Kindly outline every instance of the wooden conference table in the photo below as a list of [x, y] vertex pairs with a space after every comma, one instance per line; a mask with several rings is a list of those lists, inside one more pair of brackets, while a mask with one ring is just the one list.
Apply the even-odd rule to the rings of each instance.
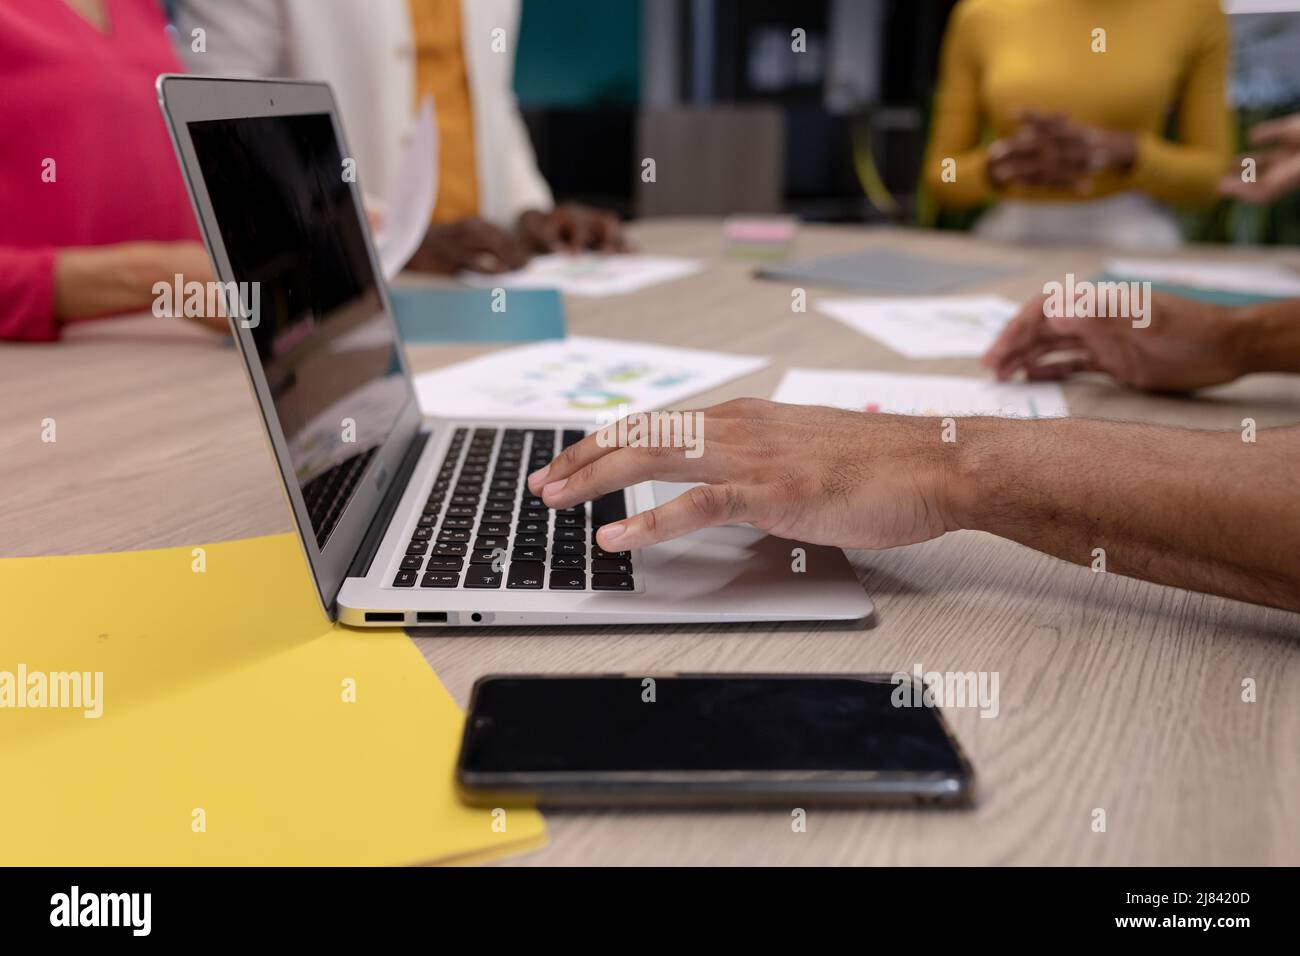
[[[805, 832], [793, 832], [790, 811], [550, 814], [551, 845], [515, 862], [545, 864], [1300, 864], [1300, 616], [1076, 568], [983, 533], [962, 532], [922, 545], [850, 556], [878, 611], [870, 626], [755, 625], [471, 630], [414, 638], [425, 657], [463, 706], [474, 679], [487, 672], [868, 671], [997, 671], [1001, 680], [1000, 715], [984, 720], [974, 708], [946, 712], [976, 768], [980, 793], [976, 809], [954, 812], [809, 810]], [[142, 318], [79, 325], [56, 347], [0, 346], [0, 557], [178, 546], [289, 531], [292, 525], [236, 354], [184, 323]], [[787, 366], [979, 374], [975, 359], [910, 361], [814, 311], [792, 314], [789, 286], [750, 278], [752, 265], [724, 258], [720, 223], [706, 219], [637, 223], [632, 238], [646, 251], [703, 257], [704, 273], [627, 296], [567, 303], [571, 332], [769, 356], [770, 367], [697, 398], [695, 408], [742, 395], [769, 396]], [[1300, 422], [1300, 377], [1256, 376], [1190, 400], [1132, 394], [1095, 379], [1066, 384], [1072, 415], [1237, 430], [1248, 415], [1262, 428]], [[1025, 299], [1051, 278], [1100, 272], [1098, 252], [994, 247], [958, 235], [805, 226], [794, 249], [796, 257], [854, 251], [870, 243], [948, 258], [995, 260], [1019, 267], [1015, 275], [972, 288]], [[62, 465], [30, 433], [47, 415], [58, 419], [60, 446], [76, 435], [77, 467]], [[415, 370], [426, 370], [486, 351], [486, 347], [414, 347], [408, 350]], [[1185, 257], [1268, 258], [1300, 265], [1295, 251], [1192, 248]], [[1257, 682], [1257, 703], [1242, 702], [1242, 681]], [[1100, 447], [1080, 468], [1104, 468], [1106, 450]], [[1106, 832], [1093, 832], [1095, 808], [1106, 810]]]

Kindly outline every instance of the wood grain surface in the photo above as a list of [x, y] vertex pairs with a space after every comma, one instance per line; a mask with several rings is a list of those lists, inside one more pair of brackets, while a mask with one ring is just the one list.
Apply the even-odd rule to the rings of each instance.
[[[979, 802], [968, 811], [808, 810], [807, 832], [793, 832], [790, 811], [553, 813], [549, 848], [514, 862], [538, 864], [1298, 864], [1300, 855], [1300, 616], [1075, 568], [992, 536], [963, 532], [918, 546], [850, 555], [878, 613], [869, 627], [762, 625], [449, 631], [413, 639], [462, 705], [475, 678], [493, 672], [835, 671], [998, 671], [1001, 713], [985, 720], [972, 708], [946, 712], [977, 770]], [[82, 553], [184, 545], [287, 531], [291, 522], [238, 356], [207, 334], [175, 321], [141, 318], [79, 324], [56, 346], [0, 345], [0, 556]], [[725, 258], [720, 223], [707, 219], [637, 223], [631, 234], [642, 250], [703, 257], [709, 268], [697, 275], [625, 297], [567, 302], [571, 332], [770, 356], [771, 367], [697, 398], [695, 407], [742, 395], [770, 396], [786, 366], [980, 374], [974, 359], [910, 361], [814, 311], [791, 313], [789, 285], [752, 279], [752, 264]], [[1255, 376], [1191, 399], [1137, 395], [1095, 379], [1066, 384], [1072, 415], [1235, 430], [1247, 415], [1264, 427], [1300, 422], [1300, 378]], [[1096, 250], [1001, 248], [960, 236], [882, 229], [804, 227], [794, 250], [799, 257], [881, 246], [945, 258], [1010, 263], [1017, 273], [973, 288], [1022, 299], [1069, 271], [1083, 278], [1101, 270]], [[1276, 250], [1190, 248], [1184, 256], [1300, 263], [1300, 254]], [[488, 349], [417, 346], [408, 350], [416, 370], [434, 368]], [[56, 418], [58, 442], [40, 441], [41, 421]], [[1258, 702], [1241, 702], [1242, 680], [1257, 681]], [[1104, 448], [1078, 467], [1106, 468]], [[1106, 810], [1106, 833], [1091, 828], [1096, 808]], [[842, 293], [809, 288], [809, 299]]]

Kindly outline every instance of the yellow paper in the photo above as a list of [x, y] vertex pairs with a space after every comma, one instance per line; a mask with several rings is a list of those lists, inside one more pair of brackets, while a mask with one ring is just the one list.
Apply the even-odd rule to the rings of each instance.
[[63, 684], [59, 701], [47, 691], [44, 707], [0, 706], [0, 865], [366, 865], [472, 861], [533, 848], [545, 842], [545, 826], [535, 810], [472, 810], [455, 800], [452, 775], [464, 717], [416, 648], [401, 631], [358, 631], [332, 626], [318, 605], [297, 541], [286, 535], [191, 548], [104, 555], [0, 560], [0, 704], [5, 674], [32, 673], [102, 673], [102, 716], [86, 717], [93, 707], [51, 707], [74, 701], [72, 687]]

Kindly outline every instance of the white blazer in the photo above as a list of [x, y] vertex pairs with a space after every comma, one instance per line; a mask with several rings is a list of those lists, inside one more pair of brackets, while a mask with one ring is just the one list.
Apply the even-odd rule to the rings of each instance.
[[[182, 55], [194, 73], [327, 80], [333, 87], [351, 151], [357, 158], [361, 182], [369, 195], [385, 198], [403, 144], [413, 128], [415, 111], [415, 49], [408, 0], [178, 0], [176, 16]], [[510, 226], [521, 212], [533, 208], [549, 209], [554, 201], [541, 174], [513, 92], [513, 70], [520, 13], [519, 0], [461, 0], [464, 50], [472, 105], [480, 217]], [[203, 29], [206, 52], [195, 52], [195, 29]], [[504, 53], [492, 50], [494, 35], [505, 43]]]

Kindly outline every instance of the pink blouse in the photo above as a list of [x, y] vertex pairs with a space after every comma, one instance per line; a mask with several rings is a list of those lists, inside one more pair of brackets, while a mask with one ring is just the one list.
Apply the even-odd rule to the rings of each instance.
[[59, 327], [54, 318], [54, 261], [58, 249], [133, 241], [197, 240], [199, 233], [156, 98], [154, 83], [157, 74], [182, 70], [169, 38], [159, 0], [106, 0], [109, 18], [108, 32], [102, 33], [63, 0], [0, 0], [0, 225], [0, 339], [42, 341], [58, 339]]

